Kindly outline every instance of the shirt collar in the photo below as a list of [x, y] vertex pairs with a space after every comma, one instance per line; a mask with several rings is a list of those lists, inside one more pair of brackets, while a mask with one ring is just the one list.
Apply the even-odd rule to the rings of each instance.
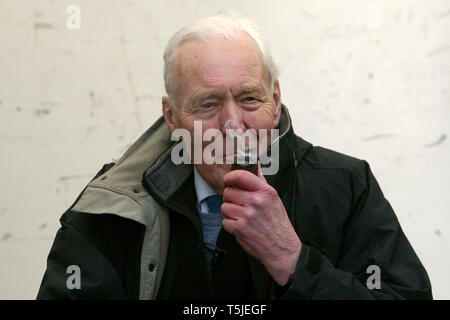
[[218, 194], [212, 189], [212, 188], [201, 176], [198, 172], [194, 165], [193, 167], [194, 175], [195, 192], [196, 190], [197, 198], [198, 200], [197, 205], [201, 211], [205, 212], [209, 211], [207, 205], [203, 200], [210, 196]]

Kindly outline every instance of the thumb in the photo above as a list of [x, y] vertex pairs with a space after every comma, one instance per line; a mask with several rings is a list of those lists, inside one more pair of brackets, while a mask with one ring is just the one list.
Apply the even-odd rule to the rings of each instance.
[[267, 182], [263, 174], [262, 173], [261, 164], [259, 160], [258, 161], [258, 177], [262, 179], [265, 182]]

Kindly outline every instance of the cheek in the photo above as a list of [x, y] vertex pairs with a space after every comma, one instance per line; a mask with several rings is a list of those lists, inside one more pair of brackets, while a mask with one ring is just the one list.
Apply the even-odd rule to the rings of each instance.
[[[218, 129], [219, 127], [217, 121], [209, 120], [200, 120], [196, 119], [195, 121], [197, 121], [201, 123], [201, 132], [199, 126], [197, 132], [195, 130], [194, 121], [195, 120], [191, 119], [189, 121], [185, 121], [182, 125], [183, 128], [188, 130], [190, 134], [191, 140], [191, 149], [193, 152], [194, 148], [194, 143], [200, 142], [202, 146], [202, 150], [216, 138], [212, 138], [211, 140], [205, 141], [203, 140], [204, 134], [208, 129]], [[200, 137], [195, 137], [194, 133], [200, 133]]]
[[195, 127], [194, 128], [195, 123], [201, 123], [202, 134], [207, 130], [213, 128], [219, 128], [219, 123], [216, 118], [217, 117], [207, 118], [203, 118], [187, 113], [183, 113], [180, 118], [180, 127], [184, 128], [192, 132], [193, 132]]
[[270, 129], [274, 128], [274, 118], [273, 113], [271, 109], [263, 108], [265, 109], [258, 110], [254, 112], [245, 113], [244, 120], [245, 123], [248, 128], [252, 128], [256, 130], [263, 129]]
[[222, 194], [224, 187], [223, 182], [225, 174], [231, 170], [231, 165], [221, 164], [223, 165], [215, 164], [208, 165], [204, 164], [196, 165], [197, 170], [202, 173], [205, 180], [214, 190], [220, 194]]

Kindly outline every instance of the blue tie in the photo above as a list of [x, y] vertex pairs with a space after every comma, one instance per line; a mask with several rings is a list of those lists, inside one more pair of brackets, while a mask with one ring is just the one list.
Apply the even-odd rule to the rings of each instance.
[[208, 197], [204, 200], [207, 202], [209, 209], [209, 213], [221, 213], [221, 211], [220, 209], [223, 202], [223, 199], [221, 195], [216, 194]]

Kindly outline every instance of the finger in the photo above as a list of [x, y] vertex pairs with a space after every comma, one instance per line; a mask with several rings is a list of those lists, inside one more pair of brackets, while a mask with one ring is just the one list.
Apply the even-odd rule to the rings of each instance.
[[222, 224], [223, 228], [228, 232], [233, 235], [236, 235], [237, 233], [238, 227], [237, 222], [236, 220], [228, 219], [224, 218], [226, 219], [223, 219]]
[[260, 178], [249, 172], [244, 170], [235, 170], [227, 173], [224, 177], [224, 187], [235, 187], [243, 189], [250, 191], [257, 191], [266, 188], [267, 183]]
[[223, 201], [227, 203], [232, 203], [241, 206], [248, 204], [253, 192], [248, 191], [243, 189], [230, 187], [226, 187], [224, 190], [223, 195]]
[[233, 203], [228, 203], [224, 202], [221, 207], [221, 211], [225, 218], [229, 219], [236, 220], [245, 216], [245, 213], [242, 207]]

